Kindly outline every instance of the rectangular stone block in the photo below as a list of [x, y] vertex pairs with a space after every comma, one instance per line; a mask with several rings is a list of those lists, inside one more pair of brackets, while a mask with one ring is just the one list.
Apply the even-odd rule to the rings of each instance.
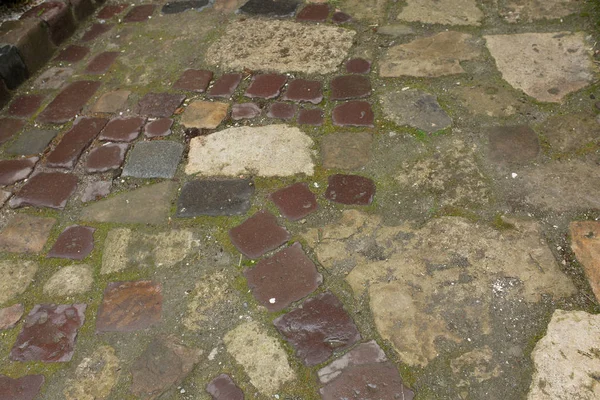
[[52, 152], [48, 156], [46, 162], [49, 167], [68, 168], [73, 168], [82, 152], [86, 149], [106, 124], [108, 120], [101, 118], [97, 118], [81, 117], [76, 121], [71, 130], [66, 133], [60, 142]]
[[38, 121], [44, 123], [63, 123], [68, 121], [78, 113], [97, 90], [101, 83], [94, 81], [77, 81], [72, 83], [59, 93], [55, 98], [38, 117]]
[[37, 72], [52, 56], [56, 48], [50, 40], [49, 30], [44, 22], [34, 18], [16, 21], [4, 21], [0, 27], [0, 43], [9, 44], [15, 46], [18, 50], [30, 74]]
[[2, 78], [9, 89], [15, 89], [29, 77], [28, 71], [15, 46], [11, 45], [0, 45], [0, 78]]
[[50, 32], [50, 38], [54, 44], [59, 45], [71, 36], [75, 32], [76, 28], [75, 20], [70, 3], [63, 1], [55, 0], [53, 1], [47, 1], [29, 10], [22, 15], [20, 19], [40, 19], [46, 23]]

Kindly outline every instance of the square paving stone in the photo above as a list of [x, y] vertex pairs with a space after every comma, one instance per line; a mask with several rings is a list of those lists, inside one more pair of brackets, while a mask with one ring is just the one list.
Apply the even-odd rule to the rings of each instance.
[[112, 24], [94, 23], [85, 33], [81, 38], [81, 42], [88, 42], [93, 40], [112, 29], [114, 25]]
[[229, 375], [225, 374], [221, 374], [212, 380], [207, 386], [206, 391], [212, 396], [213, 400], [244, 400], [244, 395], [242, 391], [235, 383]]
[[182, 75], [173, 85], [174, 88], [188, 91], [192, 91], [201, 93], [205, 92], [213, 76], [212, 72], [207, 70], [203, 70], [187, 69]]
[[149, 93], [140, 100], [138, 104], [138, 114], [143, 116], [158, 117], [170, 117], [183, 102], [186, 96], [182, 95], [165, 93]]
[[193, 180], [186, 183], [183, 187], [177, 202], [177, 217], [192, 217], [204, 215], [213, 216], [221, 216], [242, 215], [246, 213], [250, 207], [250, 199], [256, 189], [252, 180]]
[[44, 375], [28, 375], [15, 379], [0, 374], [0, 400], [34, 400], [39, 393], [41, 388], [45, 381]]
[[87, 66], [83, 73], [92, 74], [103, 74], [107, 72], [114, 62], [120, 53], [118, 52], [103, 52], [94, 57]]
[[275, 326], [284, 337], [296, 350], [296, 354], [306, 366], [313, 366], [323, 362], [330, 358], [334, 351], [344, 351], [362, 338], [352, 319], [344, 309], [342, 303], [329, 291], [307, 300], [298, 308], [280, 317], [276, 318], [273, 322]]
[[294, 243], [293, 245], [280, 251], [273, 256], [261, 260], [253, 268], [244, 270], [244, 274], [255, 298], [262, 305], [272, 312], [283, 310], [292, 303], [303, 298], [313, 292], [322, 282], [322, 277], [317, 271], [315, 264], [307, 257], [299, 243]]
[[[3, 330], [11, 329], [16, 325], [23, 315], [24, 311], [24, 306], [21, 304], [15, 304], [5, 308], [0, 308], [0, 331]], [[2, 399], [1, 394], [0, 399]], [[0, 387], [2, 387], [1, 383]]]
[[131, 151], [128, 159], [123, 170], [122, 176], [129, 176], [139, 178], [172, 178], [175, 174], [184, 149], [184, 145], [171, 141], [153, 141], [149, 142], [140, 142], [135, 145]]
[[311, 192], [306, 183], [297, 183], [277, 191], [271, 194], [270, 198], [278, 208], [281, 214], [286, 218], [295, 221], [303, 218], [317, 209], [318, 207], [315, 194]]
[[42, 172], [35, 175], [10, 199], [9, 203], [10, 207], [14, 208], [26, 206], [43, 207], [53, 208], [62, 210], [65, 207], [68, 200], [75, 191], [77, 186], [78, 180], [77, 176], [69, 173], [51, 172]]
[[278, 97], [287, 80], [287, 76], [278, 74], [262, 74], [260, 75], [255, 75], [252, 80], [244, 95], [251, 98], [257, 98], [270, 99]]
[[145, 118], [139, 117], [117, 117], [108, 122], [101, 132], [99, 138], [100, 140], [122, 142], [130, 142], [134, 140], [138, 137], [145, 122]]
[[345, 66], [348, 73], [357, 74], [366, 74], [370, 72], [371, 68], [371, 62], [362, 58], [355, 58], [348, 61]]
[[300, 4], [300, 0], [249, 0], [239, 9], [241, 12], [253, 15], [270, 16], [282, 17], [293, 16], [296, 10]]
[[528, 126], [520, 125], [522, 126], [499, 126], [488, 129], [489, 148], [490, 158], [497, 163], [526, 163], [536, 158], [540, 150], [539, 140], [537, 134]]
[[85, 165], [85, 169], [87, 173], [105, 172], [111, 170], [115, 170], [121, 167], [125, 158], [125, 155], [128, 149], [129, 145], [124, 143], [109, 143], [102, 146], [94, 148], [89, 154]]
[[365, 132], [359, 132], [355, 133], [334, 133], [325, 136], [321, 143], [321, 150], [323, 162], [323, 167], [328, 169], [337, 168], [347, 170], [352, 170], [360, 168], [366, 165], [371, 160], [372, 134]]
[[374, 114], [369, 103], [362, 101], [349, 101], [334, 108], [332, 114], [333, 124], [337, 126], [357, 126], [374, 127]]
[[124, 90], [116, 90], [104, 94], [99, 98], [91, 109], [91, 113], [114, 113], [122, 110], [127, 101], [128, 98], [132, 91]]
[[52, 218], [37, 217], [25, 214], [16, 214], [8, 223], [0, 233], [0, 251], [15, 253], [37, 253], [41, 252], [48, 238], [52, 228], [57, 221]]
[[144, 130], [144, 134], [147, 138], [162, 137], [170, 135], [172, 133], [171, 128], [173, 124], [173, 120], [169, 118], [162, 118], [146, 123]]
[[44, 95], [25, 95], [16, 97], [10, 105], [8, 110], [8, 114], [12, 116], [19, 117], [28, 117], [34, 114], [40, 107], [42, 102], [45, 97]]
[[94, 240], [93, 235], [96, 228], [74, 225], [68, 227], [61, 233], [53, 246], [48, 253], [46, 257], [53, 258], [64, 258], [77, 260], [81, 260], [85, 258], [90, 254], [94, 247]]
[[154, 12], [156, 5], [150, 4], [144, 4], [146, 5], [141, 5], [133, 7], [124, 18], [123, 21], [127, 23], [132, 22], [140, 22], [147, 21], [151, 17]]
[[102, 303], [99, 308], [96, 321], [96, 332], [130, 332], [145, 329], [159, 323], [161, 319], [163, 298], [161, 284], [143, 279], [142, 281], [117, 282], [110, 282], [105, 290]]
[[349, 205], [370, 205], [375, 194], [376, 188], [374, 183], [371, 179], [356, 175], [347, 175], [337, 174], [329, 177], [328, 180], [328, 185], [325, 196], [328, 200], [339, 203]]
[[97, 16], [98, 19], [109, 19], [123, 12], [128, 6], [128, 4], [110, 4], [101, 9], [98, 13]]
[[333, 100], [343, 100], [367, 97], [371, 95], [371, 90], [372, 90], [370, 81], [368, 77], [360, 75], [347, 75], [345, 76], [340, 76], [333, 79], [330, 84], [331, 93], [330, 98]]
[[234, 104], [232, 107], [231, 118], [236, 121], [243, 119], [250, 119], [258, 117], [261, 113], [260, 107], [254, 103], [242, 103], [240, 104]]
[[229, 236], [232, 243], [240, 252], [249, 258], [254, 259], [258, 258], [267, 252], [276, 249], [290, 239], [290, 234], [286, 229], [278, 225], [276, 217], [267, 211], [261, 210], [245, 221], [241, 224], [229, 230]]
[[55, 362], [69, 362], [74, 354], [76, 338], [79, 329], [85, 321], [86, 304], [61, 305], [49, 304], [38, 304], [33, 308], [24, 321], [23, 328], [19, 334], [17, 340], [10, 353], [10, 360], [23, 362], [38, 361], [46, 363]]
[[320, 103], [323, 99], [322, 83], [318, 81], [307, 80], [303, 79], [295, 79], [290, 82], [282, 99], [298, 102], [309, 102], [315, 104]]
[[321, 22], [325, 22], [329, 14], [330, 9], [328, 4], [308, 4], [296, 15], [296, 19], [300, 21]]
[[57, 131], [33, 129], [25, 131], [15, 139], [15, 140], [11, 145], [6, 148], [5, 153], [13, 155], [26, 155], [39, 154], [43, 152], [51, 141], [57, 135]]
[[70, 45], [64, 49], [55, 57], [55, 61], [60, 61], [64, 62], [73, 63], [80, 61], [86, 57], [89, 54], [90, 50], [88, 47], [76, 45]]
[[323, 111], [320, 109], [301, 109], [299, 113], [298, 120], [298, 124], [303, 125], [321, 126], [324, 120]]
[[70, 84], [62, 91], [55, 98], [38, 117], [37, 121], [43, 123], [63, 123], [68, 121], [77, 115], [87, 102], [94, 94], [101, 84], [101, 82], [93, 81], [78, 81]]
[[189, 128], [208, 129], [216, 129], [226, 116], [229, 106], [227, 103], [203, 101], [194, 101], [188, 105], [183, 114], [180, 121], [182, 125]]
[[25, 121], [19, 119], [11, 118], [0, 118], [0, 144], [5, 142], [21, 130], [25, 125]]
[[0, 160], [0, 185], [11, 185], [28, 177], [39, 159], [38, 157], [32, 157], [28, 158], [11, 160]]
[[242, 74], [236, 73], [228, 73], [230, 74], [225, 74], [215, 81], [208, 93], [208, 96], [211, 97], [230, 98], [233, 94], [241, 81], [242, 78]]
[[46, 159], [46, 165], [50, 167], [54, 167], [72, 169], [77, 162], [81, 154], [97, 136], [109, 120], [101, 118], [94, 118], [82, 117], [77, 119], [70, 130], [66, 132], [59, 143], [54, 150], [50, 153]]
[[268, 118], [274, 118], [286, 120], [291, 120], [295, 115], [297, 109], [296, 105], [287, 103], [280, 102], [276, 102], [271, 105], [267, 114]]

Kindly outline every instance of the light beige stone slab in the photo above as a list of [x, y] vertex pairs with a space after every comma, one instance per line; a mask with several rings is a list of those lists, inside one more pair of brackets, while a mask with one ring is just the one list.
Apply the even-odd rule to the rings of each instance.
[[523, 23], [546, 19], [556, 19], [568, 16], [580, 10], [582, 5], [581, 0], [501, 0], [499, 6], [499, 13], [507, 22], [512, 23], [525, 22]]
[[194, 101], [187, 106], [181, 118], [181, 124], [186, 127], [190, 128], [209, 129], [216, 129], [225, 117], [226, 117], [229, 106], [227, 103], [200, 101]]
[[56, 221], [54, 218], [40, 217], [24, 214], [18, 214], [12, 218], [0, 233], [0, 251], [15, 253], [37, 253], [41, 252]]
[[339, 7], [342, 11], [350, 15], [353, 19], [374, 22], [380, 21], [385, 19], [385, 9], [388, 3], [388, 0], [341, 0]]
[[120, 369], [119, 361], [113, 348], [109, 346], [101, 346], [94, 351], [89, 357], [85, 357], [76, 368], [74, 376], [68, 379], [64, 390], [65, 400], [100, 400], [107, 399], [120, 374]]
[[3, 277], [0, 281], [0, 305], [23, 293], [29, 286], [33, 280], [38, 269], [38, 264], [34, 262], [21, 260], [17, 262], [9, 261], [0, 261], [0, 276]]
[[88, 265], [82, 264], [84, 265], [75, 265], [63, 267], [48, 280], [44, 286], [43, 291], [48, 295], [61, 297], [84, 293], [90, 290], [93, 283], [93, 273], [92, 268]]
[[593, 292], [599, 302], [600, 300], [600, 221], [577, 221], [571, 222], [570, 226], [571, 246], [577, 259], [583, 266], [587, 277]]
[[99, 113], [114, 113], [121, 110], [127, 101], [128, 98], [132, 91], [124, 90], [116, 90], [103, 94], [96, 102], [92, 108], [90, 112]]
[[470, 25], [479, 26], [484, 16], [482, 11], [478, 8], [475, 0], [407, 0], [407, 3], [398, 16], [398, 19], [410, 22], [419, 22], [427, 24], [458, 25]]

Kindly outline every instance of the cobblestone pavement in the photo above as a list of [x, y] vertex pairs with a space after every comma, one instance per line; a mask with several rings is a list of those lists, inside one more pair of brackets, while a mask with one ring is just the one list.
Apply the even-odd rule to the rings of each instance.
[[[24, 14], [23, 20], [44, 19], [57, 50], [39, 72], [29, 74], [26, 47], [2, 47], [1, 75], [14, 96], [0, 112], [0, 251], [0, 400], [17, 399], [322, 399], [326, 400], [457, 399], [600, 399], [600, 103], [594, 2], [578, 0], [161, 0], [97, 1], [95, 11], [75, 28], [60, 1], [48, 1]], [[79, 10], [92, 1], [70, 1]]]

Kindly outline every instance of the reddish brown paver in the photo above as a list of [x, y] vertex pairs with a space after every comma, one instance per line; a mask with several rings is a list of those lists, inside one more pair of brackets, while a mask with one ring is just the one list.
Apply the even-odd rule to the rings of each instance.
[[242, 103], [240, 104], [235, 104], [232, 106], [231, 117], [233, 120], [250, 119], [257, 117], [261, 114], [261, 110], [259, 106], [254, 103]]
[[156, 5], [150, 4], [144, 4], [146, 5], [141, 5], [133, 7], [126, 15], [123, 20], [123, 22], [140, 22], [147, 21], [151, 17], [154, 12]]
[[371, 68], [371, 62], [362, 58], [356, 58], [348, 61], [345, 66], [348, 73], [359, 74], [365, 74], [370, 72]]
[[50, 167], [66, 168], [70, 169], [74, 167], [82, 152], [86, 149], [107, 123], [108, 120], [103, 118], [97, 118], [81, 117], [76, 120], [73, 126], [63, 137], [54, 150], [50, 153], [46, 159], [46, 165]]
[[64, 123], [75, 117], [100, 86], [102, 82], [92, 81], [77, 81], [70, 84], [56, 96], [56, 97], [44, 110], [38, 117], [37, 121], [43, 123]]
[[369, 103], [364, 101], [349, 101], [338, 106], [333, 109], [332, 116], [333, 124], [337, 126], [357, 126], [374, 127], [374, 114]]
[[81, 260], [87, 257], [92, 251], [94, 247], [94, 236], [95, 228], [85, 226], [73, 225], [66, 228], [59, 236], [47, 255], [50, 258], [64, 258], [68, 259]]
[[119, 52], [104, 52], [95, 56], [90, 62], [87, 66], [84, 72], [88, 74], [103, 74], [107, 72], [110, 68], [119, 55]]
[[302, 21], [321, 22], [325, 22], [329, 14], [330, 9], [328, 4], [308, 4], [297, 14], [296, 19]]
[[268, 118], [274, 118], [286, 120], [289, 120], [294, 118], [297, 108], [294, 104], [280, 102], [276, 102], [271, 105], [267, 114]]
[[333, 13], [332, 20], [333, 22], [338, 24], [348, 22], [352, 20], [351, 16], [343, 12], [338, 12], [340, 11]]
[[376, 188], [374, 183], [371, 179], [356, 175], [349, 175], [337, 174], [329, 177], [328, 180], [328, 186], [325, 195], [326, 198], [331, 201], [343, 204], [352, 205], [370, 205], [375, 194]]
[[253, 294], [257, 301], [271, 312], [283, 310], [292, 303], [303, 298], [313, 292], [322, 282], [322, 277], [317, 271], [315, 264], [307, 257], [299, 243], [294, 243], [293, 245], [280, 251], [271, 257], [263, 259], [257, 263], [255, 267], [245, 270], [244, 275]]
[[221, 374], [212, 380], [207, 386], [206, 391], [212, 396], [213, 400], [244, 400], [244, 395], [242, 391], [234, 382], [229, 375], [225, 374]]
[[16, 214], [0, 232], [0, 251], [15, 253], [40, 253], [47, 241], [52, 228], [56, 222], [54, 218], [37, 217], [25, 214]]
[[112, 27], [115, 25], [111, 24], [94, 23], [82, 37], [80, 42], [88, 42], [93, 40], [112, 29]]
[[88, 55], [90, 51], [89, 47], [84, 46], [74, 45], [70, 45], [64, 49], [55, 57], [55, 61], [61, 61], [70, 63], [74, 63], [80, 61]]
[[317, 104], [321, 102], [323, 98], [322, 83], [318, 81], [299, 79], [295, 79], [290, 82], [285, 93], [282, 98], [284, 100], [289, 100], [297, 102], [309, 102], [315, 104]]
[[127, 332], [141, 330], [157, 324], [161, 319], [163, 298], [161, 284], [143, 279], [142, 281], [117, 282], [110, 282], [105, 290], [102, 303], [99, 308], [96, 321], [96, 332]]
[[42, 172], [31, 177], [25, 185], [10, 199], [9, 204], [12, 208], [16, 208], [25, 206], [44, 207], [59, 209], [63, 209], [71, 195], [73, 194], [77, 186], [78, 180], [77, 176], [69, 173], [53, 172]]
[[85, 169], [87, 173], [105, 172], [110, 170], [114, 170], [120, 168], [124, 161], [129, 145], [125, 143], [110, 143], [99, 147], [94, 148], [89, 154], [85, 165]]
[[269, 99], [276, 98], [280, 93], [284, 85], [287, 80], [287, 76], [279, 74], [262, 74], [258, 75], [255, 75], [250, 85], [247, 89], [244, 95], [251, 98], [258, 98]]
[[150, 122], [145, 125], [144, 131], [144, 135], [149, 138], [168, 136], [172, 133], [171, 128], [173, 124], [173, 120], [169, 118], [161, 118]]
[[98, 20], [99, 19], [109, 19], [119, 14], [125, 10], [128, 6], [128, 4], [112, 4], [106, 6], [99, 11], [97, 15]]
[[181, 76], [178, 80], [174, 83], [173, 88], [178, 89], [197, 92], [201, 93], [205, 92], [213, 76], [212, 72], [208, 70], [203, 70], [187, 69]]
[[306, 183], [299, 182], [270, 194], [270, 198], [278, 208], [280, 212], [284, 217], [293, 221], [303, 218], [317, 209], [318, 207], [315, 194], [311, 192]]
[[183, 102], [186, 96], [182, 95], [165, 93], [148, 93], [138, 102], [138, 114], [140, 115], [154, 117], [170, 117]]
[[277, 248], [286, 242], [290, 238], [290, 234], [282, 227], [278, 225], [276, 217], [267, 211], [261, 210], [238, 226], [233, 228], [229, 232], [229, 236], [234, 246], [242, 253], [249, 258], [254, 259], [259, 257], [267, 252]]
[[12, 137], [17, 133], [20, 132], [25, 125], [25, 121], [19, 119], [11, 118], [0, 118], [0, 144], [5, 142]]
[[331, 93], [330, 98], [333, 100], [343, 100], [366, 97], [370, 96], [372, 88], [368, 77], [359, 75], [346, 75], [344, 76], [340, 76], [333, 79], [330, 84]]
[[28, 177], [39, 159], [38, 157], [31, 157], [29, 158], [25, 158], [10, 160], [0, 160], [0, 185], [11, 185]]
[[53, 43], [57, 45], [61, 43], [69, 37], [76, 30], [76, 23], [69, 3], [58, 1], [46, 1], [30, 9], [21, 15], [20, 19], [34, 18], [43, 20], [46, 25]]
[[101, 132], [99, 138], [101, 140], [123, 142], [130, 142], [134, 140], [138, 137], [145, 122], [145, 118], [139, 117], [118, 117], [109, 121]]
[[225, 74], [215, 81], [211, 89], [209, 90], [208, 95], [211, 97], [229, 98], [235, 91], [242, 79], [242, 74], [236, 73], [228, 73], [230, 74]]
[[303, 125], [321, 126], [324, 120], [323, 111], [317, 108], [318, 109], [301, 109], [299, 113], [298, 120], [298, 124]]
[[25, 319], [22, 330], [19, 334], [17, 340], [10, 353], [10, 360], [26, 362], [30, 361], [53, 362], [66, 362], [70, 361], [74, 353], [77, 333], [79, 328], [84, 324], [86, 304], [61, 305], [49, 304], [37, 304], [31, 311]]
[[8, 108], [8, 114], [12, 116], [19, 117], [28, 117], [34, 114], [40, 107], [42, 102], [45, 97], [44, 95], [23, 95], [15, 98]]
[[497, 163], [526, 163], [536, 158], [540, 151], [540, 146], [538, 137], [535, 131], [528, 126], [524, 125], [516, 126], [498, 126], [488, 129], [489, 147], [490, 158]]
[[361, 335], [349, 314], [345, 311], [341, 302], [330, 292], [326, 292], [305, 301], [301, 306], [278, 318], [273, 321], [274, 325], [283, 336], [296, 350], [296, 354], [306, 366], [312, 366], [323, 362], [330, 358], [334, 350], [342, 351], [348, 348], [361, 339]]
[[[21, 304], [14, 304], [12, 306], [0, 309], [0, 330], [5, 330], [13, 328], [16, 325], [23, 315], [24, 311], [24, 306]], [[0, 399], [2, 398], [0, 395]]]
[[32, 400], [36, 398], [39, 393], [41, 388], [45, 381], [44, 375], [28, 375], [15, 379], [0, 374], [0, 400]]

